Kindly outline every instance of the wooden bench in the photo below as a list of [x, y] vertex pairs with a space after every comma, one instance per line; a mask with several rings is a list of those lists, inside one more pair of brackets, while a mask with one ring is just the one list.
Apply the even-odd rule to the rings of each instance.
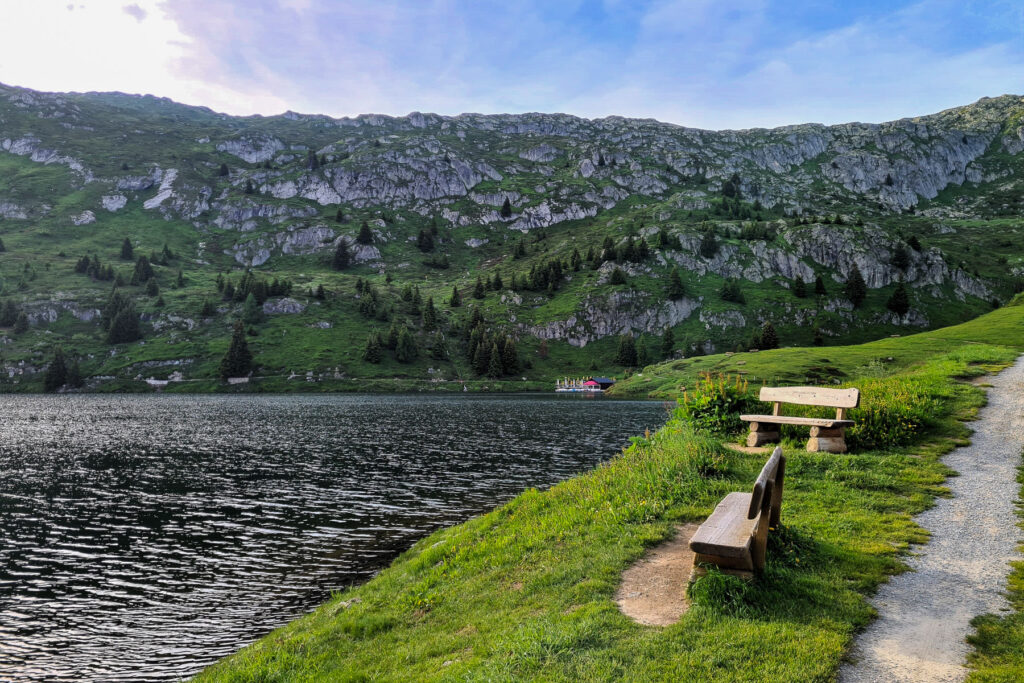
[[728, 494], [716, 507], [713, 513], [697, 530], [688, 544], [695, 555], [691, 581], [707, 572], [701, 565], [715, 565], [724, 572], [747, 578], [764, 569], [768, 529], [779, 524], [780, 518], [785, 462], [781, 447], [777, 447], [761, 471], [754, 485], [752, 493], [736, 492]]
[[[846, 411], [859, 405], [860, 393], [858, 389], [834, 389], [814, 387], [761, 387], [759, 400], [774, 403], [772, 415], [741, 415], [741, 420], [751, 422], [747, 443], [751, 447], [760, 446], [765, 443], [780, 441], [779, 425], [786, 424], [810, 427], [810, 438], [807, 444], [807, 450], [813, 452], [823, 451], [834, 453], [846, 453], [845, 429], [855, 423], [846, 418]], [[782, 416], [780, 410], [782, 403], [832, 407], [836, 408], [836, 418], [814, 418]]]

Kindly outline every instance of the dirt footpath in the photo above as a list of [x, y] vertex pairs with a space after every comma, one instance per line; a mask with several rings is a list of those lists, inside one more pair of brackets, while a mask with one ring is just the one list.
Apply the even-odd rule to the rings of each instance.
[[914, 519], [932, 534], [929, 544], [915, 548], [917, 555], [908, 562], [914, 571], [894, 577], [880, 588], [873, 602], [880, 615], [857, 639], [849, 660], [840, 670], [840, 683], [914, 682], [961, 681], [966, 677], [965, 659], [970, 648], [964, 640], [972, 630], [968, 622], [976, 615], [1004, 610], [1008, 605], [1003, 593], [1011, 559], [1020, 559], [1015, 550], [1020, 536], [1015, 508], [1019, 487], [1015, 479], [1024, 446], [1024, 357], [992, 379], [987, 406], [980, 411], [970, 446], [958, 448], [942, 460], [961, 475], [947, 480], [953, 499], [939, 499], [934, 507]]

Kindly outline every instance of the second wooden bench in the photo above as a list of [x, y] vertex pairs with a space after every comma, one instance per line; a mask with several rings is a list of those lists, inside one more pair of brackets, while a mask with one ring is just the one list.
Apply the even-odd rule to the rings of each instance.
[[[810, 427], [810, 437], [806, 449], [813, 452], [820, 451], [835, 453], [846, 453], [845, 429], [855, 423], [846, 418], [846, 411], [859, 405], [859, 389], [835, 389], [815, 387], [761, 387], [759, 400], [774, 403], [772, 415], [741, 415], [741, 420], [751, 423], [747, 445], [753, 447], [780, 440], [779, 425], [786, 424]], [[812, 418], [781, 415], [781, 403], [831, 407], [836, 408], [836, 418]]]

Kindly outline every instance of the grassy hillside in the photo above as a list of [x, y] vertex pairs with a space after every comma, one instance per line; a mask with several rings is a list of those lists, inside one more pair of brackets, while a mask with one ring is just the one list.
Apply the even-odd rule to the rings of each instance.
[[[771, 322], [782, 345], [853, 343], [961, 322], [983, 313], [1024, 287], [1021, 97], [1005, 96], [925, 117], [871, 126], [793, 126], [774, 130], [700, 131], [652, 121], [613, 118], [591, 121], [563, 115], [363, 117], [337, 120], [319, 116], [231, 117], [154, 98], [106, 94], [50, 94], [0, 85], [0, 313], [0, 391], [37, 390], [56, 346], [78, 361], [86, 389], [145, 390], [144, 378], [182, 377], [166, 390], [222, 389], [217, 370], [244, 301], [225, 292], [218, 281], [237, 287], [248, 271], [260, 282], [287, 281], [287, 291], [255, 292], [267, 314], [246, 324], [256, 379], [245, 390], [319, 390], [367, 387], [432, 388], [537, 388], [558, 376], [600, 373], [619, 377], [651, 361], [760, 346], [763, 325]], [[108, 344], [103, 315], [113, 289], [135, 305], [142, 340]], [[400, 362], [389, 348], [377, 364], [362, 358], [367, 338], [393, 327], [410, 331], [417, 354]], [[514, 340], [516, 361], [494, 369], [475, 361], [470, 335], [477, 326], [493, 341]], [[844, 286], [856, 267], [867, 284], [863, 300], [852, 302]], [[131, 280], [140, 255], [152, 261], [154, 288]], [[438, 311], [436, 330], [424, 323], [422, 307], [431, 298]], [[640, 358], [617, 353], [623, 335], [635, 339]], [[349, 264], [337, 269], [331, 263], [340, 244], [348, 245]], [[372, 286], [376, 305], [365, 306], [363, 282]], [[683, 289], [670, 295], [672, 274], [678, 275]], [[478, 277], [492, 286], [473, 297]], [[83, 257], [96, 267], [75, 272]], [[449, 307], [453, 287], [463, 305]], [[126, 238], [133, 257], [120, 257]], [[893, 303], [901, 282], [907, 297]]]
[[[543, 492], [529, 491], [493, 512], [425, 538], [369, 583], [341, 593], [315, 612], [276, 631], [198, 676], [202, 681], [295, 680], [711, 680], [779, 681], [832, 679], [855, 631], [873, 618], [866, 598], [886, 576], [906, 569], [901, 559], [910, 544], [928, 540], [910, 517], [931, 505], [949, 472], [938, 457], [968, 437], [963, 423], [985, 402], [983, 392], [965, 380], [1002, 368], [1024, 350], [1024, 305], [1009, 306], [957, 327], [864, 345], [828, 348], [829, 366], [843, 370], [842, 382], [863, 388], [862, 406], [850, 414], [859, 423], [861, 444], [873, 434], [904, 445], [859, 449], [844, 455], [805, 452], [802, 438], [786, 439], [787, 477], [781, 528], [770, 534], [767, 571], [750, 585], [713, 573], [695, 583], [691, 607], [678, 624], [664, 629], [640, 626], [620, 614], [612, 600], [621, 572], [650, 547], [668, 537], [679, 522], [703, 520], [726, 492], [748, 489], [764, 459], [723, 448], [720, 437], [698, 432], [677, 413], [658, 433], [637, 438], [629, 449], [594, 471]], [[760, 376], [793, 379], [803, 374], [803, 356], [817, 356], [819, 349], [783, 349], [718, 358], [720, 362], [756, 364]], [[982, 624], [985, 666], [1007, 665], [1013, 658], [999, 643], [1012, 641], [1016, 622], [989, 619]], [[690, 383], [692, 372], [668, 364], [645, 369], [645, 374]]]

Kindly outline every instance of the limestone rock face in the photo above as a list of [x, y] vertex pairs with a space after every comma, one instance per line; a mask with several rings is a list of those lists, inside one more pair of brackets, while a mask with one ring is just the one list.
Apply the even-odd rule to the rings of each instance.
[[640, 333], [661, 334], [666, 327], [674, 326], [687, 319], [692, 313], [700, 308], [700, 301], [687, 298], [653, 305], [648, 301], [647, 295], [639, 292], [626, 291], [612, 293], [606, 297], [589, 297], [583, 301], [576, 314], [564, 320], [535, 325], [519, 324], [519, 330], [542, 339], [561, 339], [576, 347], [583, 347], [595, 340], [609, 336]]
[[28, 218], [28, 214], [23, 208], [12, 202], [0, 201], [0, 218], [15, 219], [24, 219]]
[[289, 297], [285, 297], [277, 299], [270, 299], [263, 303], [263, 312], [268, 315], [275, 314], [296, 314], [301, 313], [305, 310], [306, 306], [296, 300]]
[[292, 219], [316, 216], [317, 211], [312, 207], [298, 207], [276, 203], [262, 202], [257, 199], [246, 199], [214, 203], [214, 209], [217, 215], [212, 224], [224, 229], [246, 232], [256, 228], [260, 219], [266, 220], [273, 224], [279, 224]]
[[162, 175], [161, 183], [155, 196], [145, 201], [142, 206], [146, 209], [154, 209], [158, 207], [173, 195], [173, 184], [176, 179], [178, 174], [178, 170], [173, 168], [165, 171]]
[[516, 230], [528, 230], [548, 226], [568, 220], [575, 220], [595, 216], [598, 208], [592, 206], [584, 207], [575, 203], [553, 210], [551, 205], [546, 199], [538, 205], [524, 209], [521, 216], [508, 226]]
[[104, 209], [111, 212], [115, 212], [123, 208], [127, 203], [127, 197], [121, 194], [115, 194], [113, 195], [105, 195], [101, 198], [101, 202]]
[[250, 163], [260, 163], [272, 159], [274, 154], [285, 149], [285, 145], [278, 139], [268, 136], [248, 136], [237, 139], [224, 141], [218, 144], [216, 150], [226, 152], [242, 159]]
[[71, 218], [72, 225], [79, 226], [95, 223], [96, 219], [95, 215], [91, 210], [87, 210]]
[[546, 143], [541, 144], [523, 151], [519, 153], [518, 157], [535, 162], [551, 162], [561, 154], [560, 150]]

